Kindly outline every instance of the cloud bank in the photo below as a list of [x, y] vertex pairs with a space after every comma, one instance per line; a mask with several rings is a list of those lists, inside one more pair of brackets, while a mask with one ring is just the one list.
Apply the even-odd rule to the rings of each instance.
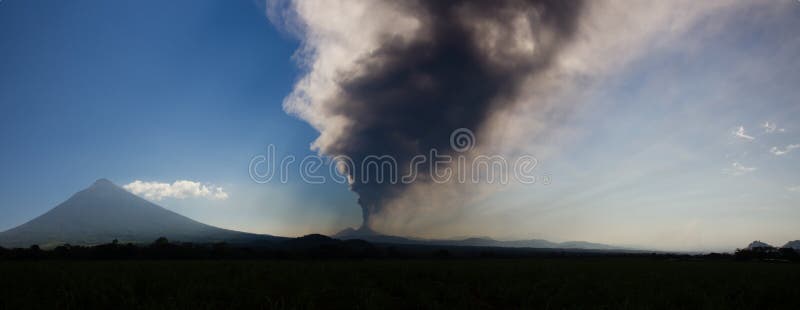
[[770, 149], [770, 153], [777, 156], [782, 156], [787, 154], [791, 152], [795, 149], [800, 148], [800, 144], [791, 144], [786, 146], [786, 147], [782, 149], [777, 147], [773, 147]]
[[767, 121], [763, 124], [762, 125], [762, 129], [763, 127], [765, 133], [767, 133], [785, 132], [785, 128], [779, 128], [776, 123]]
[[755, 137], [752, 136], [747, 134], [743, 126], [739, 126], [739, 128], [735, 131], [733, 132], [734, 136], [741, 139], [751, 141], [755, 140]]
[[202, 198], [216, 200], [226, 200], [229, 196], [222, 187], [218, 187], [207, 185], [197, 182], [185, 180], [179, 180], [172, 183], [152, 182], [147, 182], [136, 180], [122, 187], [134, 194], [138, 195], [150, 200], [160, 201], [165, 198], [183, 199], [190, 198]]
[[743, 175], [756, 171], [757, 169], [756, 167], [752, 167], [746, 166], [738, 162], [733, 162], [730, 169], [725, 169], [724, 171], [732, 175], [737, 176]]

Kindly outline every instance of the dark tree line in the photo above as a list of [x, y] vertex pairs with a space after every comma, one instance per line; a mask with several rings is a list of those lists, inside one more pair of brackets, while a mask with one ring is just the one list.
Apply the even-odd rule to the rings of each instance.
[[120, 243], [116, 239], [110, 243], [91, 246], [84, 246], [64, 244], [48, 250], [43, 250], [37, 244], [27, 248], [7, 249], [0, 247], [0, 260], [64, 259], [100, 259], [104, 260], [109, 259], [258, 259], [281, 258], [363, 258], [380, 257], [383, 253], [370, 243], [358, 240], [343, 241], [319, 235], [311, 235], [287, 240], [267, 245], [252, 246], [232, 245], [225, 243], [202, 244], [179, 242], [171, 242], [166, 238], [162, 237], [149, 244]]
[[380, 259], [384, 258], [395, 259], [417, 258], [440, 259], [481, 258], [571, 257], [591, 256], [614, 257], [650, 257], [657, 259], [759, 260], [800, 262], [800, 254], [795, 250], [788, 248], [766, 248], [738, 249], [733, 255], [716, 253], [701, 255], [658, 253], [645, 253], [590, 251], [569, 251], [554, 249], [498, 248], [487, 247], [403, 245], [395, 244], [374, 244], [361, 240], [339, 240], [320, 235], [310, 235], [302, 237], [279, 241], [269, 244], [261, 244], [257, 246], [235, 245], [224, 243], [203, 244], [171, 242], [166, 238], [162, 237], [149, 244], [120, 243], [116, 240], [106, 244], [92, 246], [62, 245], [45, 251], [36, 245], [26, 248], [7, 249], [0, 247], [0, 260], [44, 260], [48, 259], [69, 260], [103, 260], [168, 259], [346, 259], [361, 258]]
[[796, 262], [800, 261], [800, 254], [797, 250], [790, 248], [760, 247], [755, 248], [737, 249], [734, 255], [738, 260], [768, 260], [789, 261]]

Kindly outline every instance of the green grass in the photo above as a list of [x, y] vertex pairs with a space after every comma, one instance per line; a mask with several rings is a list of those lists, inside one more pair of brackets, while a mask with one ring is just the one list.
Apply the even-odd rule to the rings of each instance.
[[430, 308], [456, 309], [471, 308], [599, 308], [610, 309], [753, 308], [764, 309], [777, 308], [800, 309], [800, 264], [717, 261], [675, 261], [645, 258], [566, 258], [558, 259], [476, 260], [304, 261], [0, 261], [0, 308], [12, 309], [159, 308], [207, 309], [274, 308], [340, 308], [351, 309]]

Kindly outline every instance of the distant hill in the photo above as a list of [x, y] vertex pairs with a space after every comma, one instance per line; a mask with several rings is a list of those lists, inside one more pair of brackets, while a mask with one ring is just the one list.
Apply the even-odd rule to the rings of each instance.
[[783, 247], [784, 248], [789, 248], [797, 250], [800, 250], [800, 240], [793, 240], [795, 241], [790, 241], [786, 243]]
[[106, 243], [116, 239], [120, 242], [149, 243], [160, 237], [166, 237], [172, 241], [207, 243], [217, 242], [240, 243], [254, 243], [280, 241], [286, 238], [240, 232], [216, 227], [201, 223], [166, 209], [130, 193], [105, 179], [100, 179], [88, 188], [79, 192], [46, 213], [24, 224], [4, 232], [0, 233], [0, 247], [27, 247], [34, 244], [46, 247], [67, 243], [74, 245], [89, 245]]
[[348, 228], [337, 233], [332, 237], [344, 240], [360, 239], [376, 243], [387, 243], [406, 244], [429, 245], [466, 246], [489, 247], [530, 248], [557, 249], [577, 249], [600, 250], [627, 250], [625, 248], [602, 244], [579, 241], [573, 241], [558, 243], [540, 239], [504, 241], [495, 240], [487, 237], [476, 237], [460, 239], [422, 239], [383, 235], [362, 227], [358, 229]]
[[753, 250], [754, 249], [774, 249], [774, 247], [773, 246], [763, 242], [757, 240], [752, 242], [748, 245], [747, 249]]
[[417, 244], [426, 240], [395, 236], [385, 235], [377, 233], [365, 227], [358, 228], [360, 229], [347, 228], [333, 235], [333, 238], [344, 240], [363, 240], [375, 243], [383, 243], [388, 244], [392, 243], [397, 244]]

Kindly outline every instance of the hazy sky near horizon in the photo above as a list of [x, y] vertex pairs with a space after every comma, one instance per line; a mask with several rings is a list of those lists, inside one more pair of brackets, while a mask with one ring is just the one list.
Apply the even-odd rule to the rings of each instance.
[[[220, 227], [279, 235], [300, 235], [313, 232], [330, 233], [362, 223], [356, 195], [339, 183], [309, 184], [292, 175], [288, 183], [257, 184], [251, 180], [247, 168], [253, 156], [266, 153], [267, 144], [275, 145], [279, 156], [289, 154], [299, 158], [316, 153], [309, 146], [320, 134], [307, 122], [284, 112], [283, 103], [303, 74], [297, 63], [301, 39], [269, 22], [264, 4], [253, 0], [227, 1], [43, 1], [5, 0], [0, 3], [0, 215], [0, 232], [40, 215], [101, 177], [151, 194], [147, 198], [191, 218]], [[800, 59], [800, 2], [787, 0], [715, 14], [713, 9], [661, 45], [652, 42], [629, 46], [643, 51], [596, 80], [572, 101], [570, 110], [546, 137], [537, 137], [536, 148], [528, 151], [542, 160], [538, 168], [552, 179], [549, 185], [513, 186], [493, 191], [446, 215], [446, 224], [415, 227], [403, 234], [427, 237], [479, 235], [504, 239], [538, 238], [556, 241], [577, 240], [663, 249], [699, 250], [739, 248], [756, 239], [777, 245], [800, 238]], [[669, 36], [670, 32], [653, 31], [650, 36]], [[609, 34], [603, 40], [624, 36]], [[427, 212], [418, 216], [437, 217]]]

